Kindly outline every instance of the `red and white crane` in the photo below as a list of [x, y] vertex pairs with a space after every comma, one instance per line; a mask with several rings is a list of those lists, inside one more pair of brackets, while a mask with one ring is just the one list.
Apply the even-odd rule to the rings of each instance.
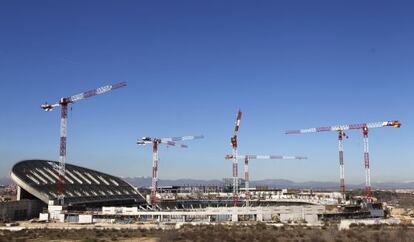
[[340, 190], [343, 195], [345, 195], [344, 172], [343, 150], [343, 146], [342, 141], [343, 137], [347, 137], [344, 132], [346, 130], [355, 130], [362, 129], [363, 133], [364, 149], [364, 157], [365, 179], [365, 193], [368, 200], [370, 200], [371, 196], [370, 168], [369, 152], [368, 139], [368, 133], [369, 129], [376, 128], [389, 127], [400, 128], [401, 124], [398, 120], [390, 121], [368, 123], [364, 123], [347, 125], [343, 125], [324, 127], [295, 130], [286, 131], [286, 134], [296, 134], [311, 133], [329, 131], [333, 131], [338, 132], [339, 150], [340, 176]]
[[182, 148], [188, 148], [188, 146], [186, 145], [181, 144], [177, 144], [176, 141], [182, 141], [198, 139], [204, 138], [204, 136], [200, 135], [198, 136], [186, 136], [180, 137], [162, 138], [158, 138], [144, 137], [138, 140], [136, 144], [141, 145], [152, 144], [153, 149], [152, 162], [152, 182], [151, 193], [150, 197], [151, 203], [152, 206], [156, 206], [157, 202], [156, 193], [157, 193], [158, 181], [158, 164], [159, 160], [158, 151], [158, 145], [160, 144], [164, 144], [168, 146], [178, 146]]
[[243, 113], [239, 110], [236, 117], [234, 133], [232, 137], [231, 138], [232, 151], [233, 159], [233, 206], [237, 206], [238, 200], [238, 167], [237, 150], [238, 144], [237, 140], [242, 114]]
[[59, 165], [58, 170], [59, 178], [57, 182], [57, 197], [59, 204], [64, 205], [64, 187], [65, 169], [66, 155], [67, 133], [67, 129], [68, 105], [87, 98], [108, 92], [112, 90], [120, 88], [126, 86], [126, 82], [121, 82], [116, 84], [104, 86], [75, 95], [67, 97], [61, 98], [58, 102], [54, 104], [50, 104], [46, 103], [40, 106], [45, 111], [52, 111], [54, 108], [59, 107], [61, 108], [60, 138], [60, 150]]
[[249, 176], [249, 170], [248, 166], [249, 160], [296, 160], [307, 159], [307, 157], [303, 156], [290, 156], [270, 155], [238, 155], [235, 157], [232, 155], [226, 155], [225, 158], [227, 160], [234, 160], [235, 158], [238, 160], [244, 160], [245, 162], [244, 166], [245, 184], [245, 202], [246, 206], [249, 206], [250, 195], [249, 186], [250, 177]]

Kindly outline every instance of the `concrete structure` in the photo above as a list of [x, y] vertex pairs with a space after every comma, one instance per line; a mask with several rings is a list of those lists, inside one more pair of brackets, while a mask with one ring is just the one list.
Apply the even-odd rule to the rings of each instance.
[[[66, 163], [65, 176], [64, 206], [83, 207], [119, 206], [136, 205], [147, 205], [145, 198], [134, 188], [123, 180], [119, 178], [97, 171]], [[58, 162], [54, 161], [38, 160], [26, 160], [16, 163], [13, 167], [11, 173], [12, 180], [18, 185], [17, 196], [18, 200], [26, 198], [42, 200], [45, 204], [57, 204], [58, 199], [57, 186], [59, 177]]]
[[82, 214], [84, 215], [79, 215], [79, 223], [85, 224], [89, 224], [93, 222], [93, 216], [88, 214]]
[[115, 216], [119, 218], [123, 216], [129, 218], [133, 217], [140, 221], [176, 222], [202, 221], [203, 222], [226, 222], [230, 221], [234, 222], [250, 220], [251, 221], [278, 221], [286, 223], [295, 221], [304, 222], [311, 224], [317, 224], [321, 215], [325, 213], [325, 207], [318, 205], [307, 205], [303, 206], [280, 206], [258, 207], [209, 207], [200, 209], [174, 210], [162, 210], [152, 211], [141, 209], [134, 207], [130, 208], [124, 207], [103, 207], [102, 212], [93, 216], [110, 218]]
[[38, 200], [19, 200], [21, 201], [16, 201], [0, 202], [0, 221], [10, 221], [25, 220], [37, 217], [42, 210], [46, 207], [45, 204]]
[[49, 213], [40, 213], [39, 216], [39, 221], [49, 221]]
[[[305, 223], [311, 225], [320, 225], [319, 219], [325, 212], [325, 207], [320, 205], [288, 206], [247, 207], [211, 207], [191, 209], [158, 210], [141, 207], [103, 207], [101, 211], [78, 212], [61, 210], [61, 206], [49, 205], [49, 219], [56, 221], [74, 223], [81, 223], [85, 224], [90, 223], [126, 223], [143, 222], [168, 224], [171, 223], [219, 223], [249, 221], [274, 222], [291, 223]], [[47, 215], [41, 214], [39, 218], [45, 219]]]
[[[279, 205], [286, 204], [332, 205], [338, 205], [342, 199], [342, 194], [338, 192], [316, 192], [304, 190], [296, 190], [264, 188], [250, 188], [249, 198], [251, 206], [279, 204]], [[197, 187], [197, 186], [176, 186], [172, 187], [163, 187], [157, 195], [160, 200], [165, 202], [159, 206], [166, 207], [171, 207], [174, 201], [180, 204], [184, 204], [188, 205], [192, 204], [196, 206], [210, 202], [210, 206], [214, 206], [215, 203], [219, 206], [223, 206], [230, 203], [225, 200], [232, 200], [232, 193], [222, 192], [226, 189], [221, 189], [217, 186], [210, 187], [204, 186]], [[239, 197], [241, 201], [245, 201], [245, 189], [241, 188], [240, 196]]]

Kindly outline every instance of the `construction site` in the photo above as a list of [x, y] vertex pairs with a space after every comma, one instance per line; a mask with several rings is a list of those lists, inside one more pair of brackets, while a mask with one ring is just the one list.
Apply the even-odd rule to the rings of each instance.
[[[161, 228], [179, 227], [185, 224], [209, 224], [250, 223], [263, 222], [267, 224], [321, 226], [328, 222], [339, 223], [353, 218], [362, 223], [376, 219], [377, 223], [397, 224], [402, 222], [391, 218], [386, 205], [377, 201], [372, 192], [368, 136], [369, 132], [379, 128], [400, 128], [402, 124], [398, 120], [292, 130], [286, 131], [287, 135], [326, 132], [337, 133], [339, 165], [339, 191], [321, 191], [309, 189], [277, 189], [269, 187], [250, 187], [249, 163], [258, 160], [303, 160], [308, 158], [304, 155], [256, 154], [239, 154], [238, 149], [242, 112], [238, 111], [230, 141], [232, 154], [223, 154], [223, 160], [232, 162], [223, 162], [223, 166], [232, 166], [232, 177], [226, 185], [218, 186], [169, 186], [159, 187], [159, 146], [173, 146], [183, 148], [188, 148], [182, 141], [204, 139], [202, 135], [161, 138], [155, 137], [143, 137], [137, 140], [136, 145], [152, 145], [152, 183], [150, 187], [139, 189], [129, 184], [120, 178], [93, 169], [67, 164], [66, 159], [68, 106], [79, 101], [128, 86], [125, 82], [105, 86], [75, 95], [62, 98], [54, 104], [45, 103], [40, 107], [46, 112], [60, 107], [60, 136], [59, 161], [37, 160], [27, 160], [16, 163], [11, 172], [11, 178], [17, 185], [17, 201], [1, 203], [1, 220], [10, 224], [14, 221], [31, 219], [38, 223], [57, 223], [64, 227], [74, 224], [95, 224], [101, 226], [109, 226], [129, 224], [150, 225], [156, 224]], [[364, 162], [365, 178], [364, 195], [354, 196], [347, 195], [344, 172], [345, 168], [343, 140], [348, 138], [346, 132], [362, 132], [364, 149], [361, 153]], [[243, 177], [238, 174], [240, 161], [243, 165]], [[20, 228], [31, 228], [27, 225]]]
[[142, 242], [248, 242], [267, 241], [290, 242], [414, 242], [414, 117], [413, 113], [414, 99], [414, 1], [401, 0], [391, 1], [272, 0], [258, 1], [247, 0], [71, 1], [24, 1], [0, 1], [0, 110], [0, 242], [76, 241], [81, 242], [135, 241]]

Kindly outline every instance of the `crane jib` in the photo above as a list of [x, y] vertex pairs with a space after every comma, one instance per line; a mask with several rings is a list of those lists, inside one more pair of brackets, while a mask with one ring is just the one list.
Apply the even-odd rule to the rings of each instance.
[[84, 92], [76, 95], [72, 96], [69, 98], [70, 102], [75, 102], [79, 100], [80, 100], [94, 96], [108, 92], [112, 90], [120, 88], [126, 86], [126, 82], [123, 82], [112, 85], [108, 85]]
[[326, 127], [312, 128], [296, 130], [289, 130], [284, 133], [289, 134], [296, 134], [311, 133], [327, 131], [337, 131], [352, 130], [356, 130], [366, 128], [370, 129], [373, 128], [379, 128], [388, 126], [397, 128], [401, 127], [401, 123], [397, 120], [393, 121], [376, 122], [368, 123], [363, 123], [346, 125], [342, 125]]

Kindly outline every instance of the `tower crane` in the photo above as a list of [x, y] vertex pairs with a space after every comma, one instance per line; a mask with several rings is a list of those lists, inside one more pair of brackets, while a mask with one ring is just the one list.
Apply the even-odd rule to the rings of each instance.
[[238, 160], [244, 160], [245, 162], [244, 166], [245, 184], [245, 202], [246, 206], [249, 206], [250, 194], [249, 187], [249, 183], [250, 179], [249, 174], [248, 164], [250, 160], [293, 160], [297, 159], [298, 160], [307, 159], [307, 157], [303, 156], [290, 156], [270, 155], [238, 155], [235, 157], [232, 155], [226, 155], [225, 158], [227, 160], [232, 160], [236, 158]]
[[397, 120], [392, 121], [377, 122], [369, 123], [365, 123], [345, 125], [341, 125], [325, 127], [303, 129], [297, 130], [290, 130], [286, 131], [286, 134], [295, 134], [312, 133], [329, 131], [333, 131], [338, 132], [339, 150], [340, 177], [340, 192], [345, 196], [345, 190], [344, 173], [343, 146], [342, 141], [343, 137], [347, 137], [344, 131], [347, 130], [362, 130], [363, 135], [364, 147], [364, 158], [365, 180], [365, 193], [367, 200], [371, 200], [371, 193], [370, 170], [369, 148], [368, 143], [368, 133], [369, 129], [376, 128], [388, 127], [401, 128], [401, 123]]
[[233, 206], [237, 206], [238, 200], [238, 166], [237, 151], [238, 143], [237, 139], [239, 131], [242, 114], [243, 113], [239, 110], [236, 117], [234, 133], [232, 137], [231, 138], [232, 151], [233, 159]]
[[179, 137], [161, 138], [143, 137], [137, 141], [137, 144], [140, 145], [152, 144], [153, 153], [152, 156], [152, 182], [151, 193], [150, 197], [151, 203], [152, 206], [156, 206], [157, 202], [156, 193], [157, 193], [158, 181], [158, 164], [159, 160], [158, 151], [158, 145], [163, 144], [169, 146], [177, 146], [183, 148], [188, 148], [188, 146], [187, 145], [179, 144], [175, 143], [178, 141], [182, 141], [198, 139], [204, 138], [204, 136], [200, 135], [198, 136], [187, 136]]
[[57, 197], [59, 204], [64, 205], [64, 187], [65, 171], [66, 153], [67, 135], [67, 131], [68, 105], [72, 103], [101, 94], [126, 86], [126, 82], [121, 82], [116, 84], [103, 86], [96, 89], [91, 90], [71, 96], [61, 98], [57, 103], [51, 104], [46, 103], [40, 106], [45, 111], [51, 111], [55, 108], [60, 107], [61, 109], [60, 137], [60, 151], [58, 172], [57, 189]]

